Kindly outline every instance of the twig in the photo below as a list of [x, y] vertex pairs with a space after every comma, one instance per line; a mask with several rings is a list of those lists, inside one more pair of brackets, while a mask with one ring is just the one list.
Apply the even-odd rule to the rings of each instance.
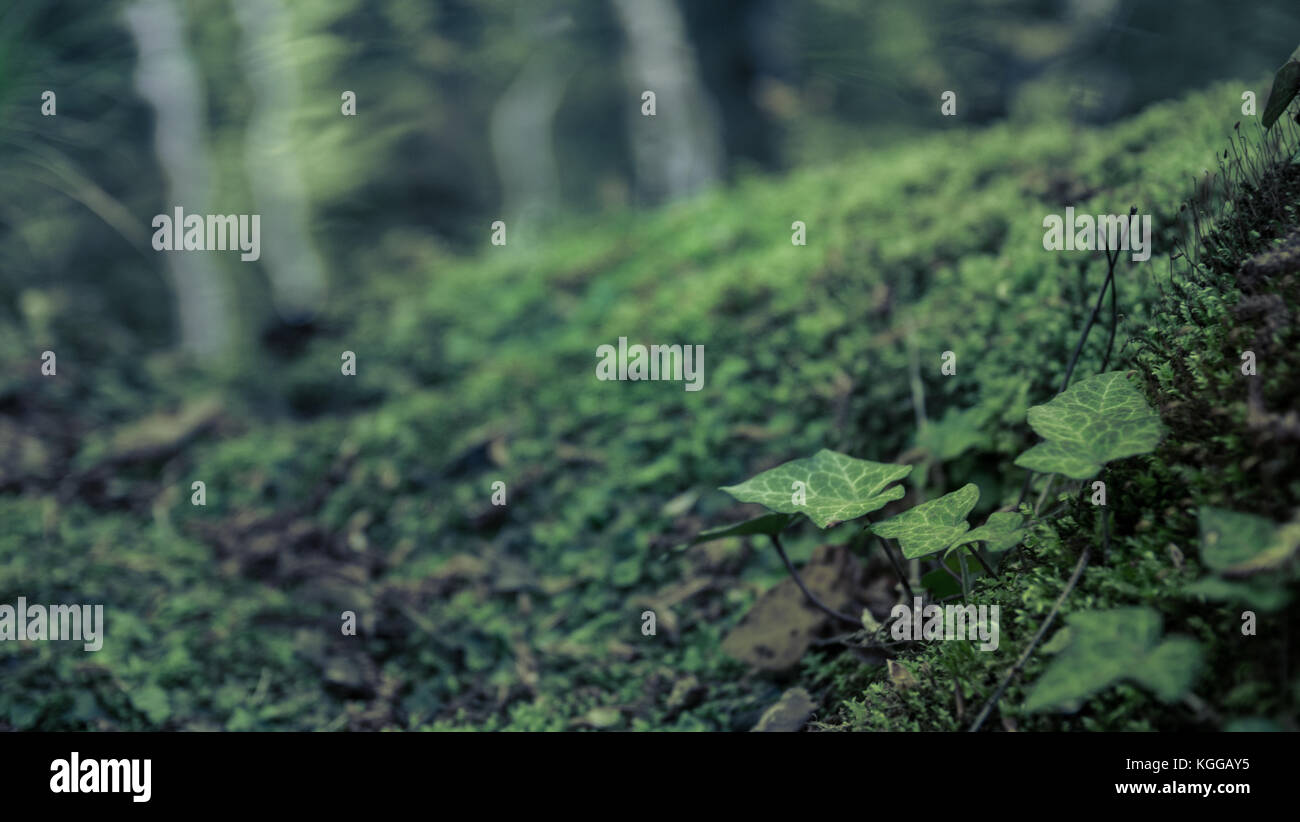
[[1013, 679], [1021, 670], [1037, 646], [1046, 634], [1065, 599], [1077, 584], [1090, 558], [1091, 546], [1086, 546], [1083, 551], [1065, 588], [1055, 602], [1039, 630], [1013, 666], [1004, 676], [994, 693], [984, 705], [976, 719], [970, 727], [969, 732], [978, 731]]
[[771, 534], [770, 538], [793, 580], [810, 602], [820, 610], [833, 617], [861, 627], [861, 619], [844, 614], [830, 607], [823, 602], [807, 588], [785, 551], [777, 535]]

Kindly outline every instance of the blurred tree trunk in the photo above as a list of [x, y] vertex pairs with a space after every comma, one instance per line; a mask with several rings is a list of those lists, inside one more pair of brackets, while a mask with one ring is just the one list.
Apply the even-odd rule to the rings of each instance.
[[552, 40], [538, 45], [517, 76], [493, 108], [490, 119], [490, 138], [507, 217], [517, 238], [528, 233], [557, 209], [560, 203], [559, 175], [554, 151], [553, 124], [572, 70], [562, 66], [563, 43]]
[[280, 0], [234, 0], [234, 8], [244, 40], [238, 56], [255, 102], [245, 137], [245, 164], [257, 214], [261, 214], [263, 264], [271, 284], [275, 306], [283, 319], [292, 322], [307, 319], [320, 309], [327, 287], [320, 257], [310, 237], [307, 197], [297, 159], [290, 122], [299, 105], [298, 81], [287, 30], [286, 10]]
[[[717, 118], [699, 77], [695, 55], [687, 39], [684, 21], [673, 0], [613, 0], [613, 5], [625, 31], [628, 49], [626, 75], [633, 97], [628, 106], [633, 113], [629, 125], [638, 194], [640, 200], [652, 202], [681, 198], [714, 183], [721, 177], [722, 145]], [[646, 116], [641, 113], [641, 94], [652, 90], [656, 96], [656, 116]]]
[[[166, 212], [170, 218], [172, 208], [179, 205], [189, 214], [206, 214], [210, 203], [211, 173], [204, 126], [203, 93], [193, 59], [186, 45], [182, 16], [172, 0], [136, 0], [125, 9], [125, 18], [140, 53], [135, 83], [140, 94], [155, 110], [155, 148], [168, 182]], [[164, 256], [175, 298], [182, 347], [203, 357], [225, 351], [232, 335], [226, 294], [218, 271], [205, 253], [166, 252]]]

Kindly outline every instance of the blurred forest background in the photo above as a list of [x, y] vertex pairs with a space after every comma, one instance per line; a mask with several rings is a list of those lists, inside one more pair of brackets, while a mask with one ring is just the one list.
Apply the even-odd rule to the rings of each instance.
[[[0, 13], [0, 312], [11, 352], [15, 328], [76, 345], [91, 356], [164, 348], [182, 342], [204, 353], [248, 354], [258, 335], [311, 318], [329, 292], [341, 297], [417, 245], [434, 244], [455, 254], [486, 244], [491, 221], [505, 218], [514, 238], [524, 239], [566, 215], [653, 205], [752, 173], [834, 162], [843, 152], [901, 141], [926, 130], [1013, 118], [1105, 123], [1223, 76], [1262, 77], [1287, 52], [1299, 11], [1284, 0], [1240, 4], [1193, 0], [1171, 7], [1157, 0], [992, 0], [879, 3], [848, 0], [597, 0], [517, 2], [510, 0], [350, 0], [297, 4], [274, 0], [12, 0]], [[256, 265], [209, 254], [194, 262], [151, 251], [149, 219], [180, 202], [192, 213], [263, 213], [266, 234], [280, 237]], [[937, 117], [940, 93], [957, 91], [959, 117]], [[658, 115], [641, 117], [641, 92], [657, 89]], [[357, 117], [340, 117], [342, 91], [356, 92]], [[57, 117], [39, 114], [44, 90], [57, 92]]]

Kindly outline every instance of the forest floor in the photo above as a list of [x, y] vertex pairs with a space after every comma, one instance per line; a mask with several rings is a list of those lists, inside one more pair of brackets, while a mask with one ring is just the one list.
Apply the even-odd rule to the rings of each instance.
[[[1002, 645], [990, 655], [956, 642], [901, 649], [894, 668], [803, 606], [767, 545], [739, 537], [682, 549], [696, 532], [758, 513], [716, 489], [825, 446], [865, 459], [918, 463], [908, 502], [976, 482], [982, 493], [975, 519], [1017, 500], [1025, 474], [1012, 460], [1035, 441], [1025, 411], [1053, 396], [1107, 269], [1102, 253], [1044, 251], [1043, 217], [1065, 211], [1152, 214], [1155, 250], [1150, 262], [1118, 264], [1120, 323], [1112, 366], [1137, 369], [1172, 434], [1156, 454], [1119, 467], [1110, 479], [1116, 529], [1107, 561], [1090, 567], [1064, 610], [1143, 604], [1161, 612], [1166, 630], [1196, 637], [1207, 659], [1192, 700], [1168, 705], [1133, 683], [1098, 691], [1071, 713], [1024, 712], [1025, 687], [1042, 672], [1047, 651], [1034, 657], [988, 727], [1028, 730], [1221, 728], [1265, 723], [1293, 729], [1300, 682], [1288, 657], [1297, 629], [1289, 576], [1253, 638], [1240, 636], [1240, 608], [1186, 591], [1201, 578], [1195, 508], [1219, 504], [1285, 521], [1296, 508], [1296, 238], [1265, 227], [1239, 253], [1253, 284], [1190, 282], [1174, 303], [1168, 256], [1182, 230], [1178, 209], [1233, 136], [1240, 88], [1224, 84], [1102, 129], [1047, 121], [950, 132], [775, 179], [755, 178], [665, 209], [608, 216], [460, 258], [396, 236], [375, 252], [376, 268], [343, 285], [309, 335], [272, 337], [258, 357], [214, 378], [171, 355], [124, 353], [91, 339], [59, 349], [57, 377], [40, 377], [21, 328], [6, 331], [0, 401], [0, 602], [104, 602], [107, 638], [97, 653], [54, 642], [0, 645], [0, 729], [588, 729], [750, 730], [784, 694], [788, 716], [768, 715], [764, 725], [827, 729], [954, 729], [963, 727], [1037, 628], [1096, 526], [1070, 498], [971, 600], [1002, 603]], [[817, 589], [885, 617], [894, 596], [890, 566], [874, 551], [804, 523], [785, 544]], [[595, 349], [623, 338], [638, 344], [704, 345], [703, 391], [685, 391], [682, 382], [599, 382]], [[1098, 372], [1109, 331], [1105, 318], [1079, 359], [1079, 375]], [[1248, 339], [1261, 358], [1259, 387], [1242, 390], [1239, 353]], [[40, 315], [28, 322], [73, 327], [76, 318]], [[807, 246], [792, 245], [792, 222], [806, 223]], [[342, 634], [343, 611], [356, 613], [357, 636]], [[341, 374], [343, 352], [356, 353], [356, 376]], [[206, 505], [192, 505], [193, 482], [205, 483]], [[945, 351], [955, 354], [956, 375], [940, 374]], [[655, 635], [642, 634], [644, 611], [656, 613]], [[491, 503], [499, 480], [508, 504]]]

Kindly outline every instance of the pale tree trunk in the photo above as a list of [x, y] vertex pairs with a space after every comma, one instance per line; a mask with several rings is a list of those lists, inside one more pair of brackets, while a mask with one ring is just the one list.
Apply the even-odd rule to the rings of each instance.
[[[125, 17], [139, 53], [136, 81], [137, 92], [155, 109], [155, 147], [168, 184], [167, 215], [177, 205], [188, 214], [206, 214], [209, 204], [211, 175], [204, 128], [203, 97], [195, 64], [185, 43], [183, 19], [172, 0], [136, 0], [125, 9]], [[216, 355], [226, 350], [231, 338], [228, 298], [218, 271], [206, 254], [162, 251], [175, 297], [182, 347], [200, 356]]]
[[[714, 183], [721, 177], [722, 145], [716, 114], [701, 81], [695, 55], [687, 38], [684, 21], [673, 0], [611, 0], [627, 38], [626, 78], [633, 97], [628, 106], [633, 113], [629, 125], [639, 199], [652, 202], [682, 198]], [[647, 117], [641, 113], [641, 95], [646, 90], [656, 94], [656, 115]]]
[[490, 141], [502, 190], [506, 218], [515, 237], [527, 236], [560, 206], [560, 183], [553, 142], [553, 123], [572, 70], [562, 67], [562, 43], [551, 42], [540, 45], [493, 108], [490, 119]]
[[253, 92], [255, 103], [245, 138], [245, 166], [257, 213], [261, 214], [263, 258], [276, 308], [285, 320], [300, 322], [319, 310], [326, 294], [326, 280], [321, 259], [310, 237], [307, 198], [291, 129], [291, 118], [299, 106], [296, 68], [292, 63], [286, 10], [280, 0], [234, 0], [233, 4], [242, 33], [240, 56], [244, 77]]

